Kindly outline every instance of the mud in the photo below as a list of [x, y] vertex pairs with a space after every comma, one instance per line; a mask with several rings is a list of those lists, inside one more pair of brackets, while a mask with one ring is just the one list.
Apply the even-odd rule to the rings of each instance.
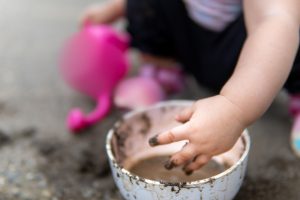
[[[103, 181], [106, 181], [107, 185], [111, 185], [111, 189], [106, 192], [115, 193], [115, 188], [110, 178], [110, 172], [106, 156], [101, 147], [98, 147], [91, 143], [81, 146], [76, 146], [75, 143], [68, 142], [64, 143], [55, 139], [48, 139], [46, 140], [39, 140], [34, 142], [33, 144], [37, 151], [43, 158], [44, 161], [40, 163], [39, 170], [46, 176], [49, 183], [51, 185], [55, 195], [59, 198], [72, 198], [77, 199], [84, 198], [86, 191], [92, 191], [93, 195], [90, 197], [103, 199], [103, 193], [100, 187], [104, 184]], [[94, 192], [95, 189], [99, 189], [100, 191]], [[80, 185], [82, 185], [82, 189], [78, 189]]]
[[9, 144], [12, 140], [4, 131], [0, 130], [0, 148], [5, 145]]
[[35, 136], [36, 130], [34, 127], [26, 127], [18, 130], [6, 131], [0, 130], [0, 149], [1, 147], [1, 146], [10, 145], [8, 144], [12, 145], [12, 143], [17, 142], [18, 142], [18, 140], [30, 139]]
[[204, 179], [219, 174], [227, 169], [223, 166], [219, 165], [216, 161], [211, 161], [206, 165], [202, 168], [187, 176], [182, 169], [178, 167], [171, 170], [165, 169], [164, 164], [169, 160], [169, 156], [160, 156], [158, 157], [152, 157], [144, 159], [139, 161], [135, 164], [128, 170], [135, 175], [144, 178], [158, 181], [175, 183], [178, 182], [190, 182]]
[[[82, 147], [75, 150], [76, 147], [70, 148], [70, 144], [64, 143], [56, 140], [51, 141], [39, 141], [34, 143], [39, 153], [46, 159], [47, 163], [51, 163], [54, 167], [53, 168], [59, 173], [65, 172], [71, 175], [71, 170], [75, 170], [72, 172], [80, 175], [83, 174], [89, 174], [97, 178], [101, 178], [110, 174], [109, 168], [106, 156], [105, 154], [100, 154], [92, 148], [86, 147]], [[73, 165], [67, 170], [64, 165], [69, 165]], [[60, 163], [62, 160], [66, 164]], [[44, 167], [42, 165], [41, 169]]]
[[14, 137], [15, 141], [17, 139], [28, 139], [32, 138], [36, 135], [37, 131], [38, 131], [36, 127], [32, 126], [28, 126], [30, 127], [26, 127], [20, 130], [18, 130], [14, 133]]

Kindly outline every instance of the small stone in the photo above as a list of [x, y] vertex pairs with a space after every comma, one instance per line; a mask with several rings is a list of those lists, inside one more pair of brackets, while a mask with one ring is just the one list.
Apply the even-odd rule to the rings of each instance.
[[36, 179], [35, 178], [34, 174], [32, 173], [27, 173], [26, 175], [26, 179], [31, 181], [32, 180]]
[[43, 190], [42, 192], [42, 196], [45, 197], [51, 197], [51, 192], [48, 190]]
[[35, 180], [40, 181], [44, 181], [44, 178], [42, 174], [38, 173], [36, 173], [35, 176]]
[[31, 200], [32, 198], [31, 194], [28, 192], [23, 192], [25, 191], [21, 192], [20, 193], [20, 198], [23, 200]]
[[3, 177], [0, 177], [0, 186], [3, 187], [5, 185], [6, 181], [7, 180]]
[[94, 192], [92, 190], [88, 189], [86, 191], [85, 189], [82, 193], [83, 197], [87, 199], [92, 197]]
[[16, 166], [15, 165], [10, 163], [8, 166], [8, 170], [11, 172], [15, 172], [16, 170]]
[[18, 178], [19, 178], [19, 175], [17, 173], [13, 172], [9, 172], [7, 175], [7, 181], [10, 183], [16, 183]]
[[21, 189], [15, 187], [11, 188], [11, 190], [10, 190], [12, 195], [15, 197], [19, 197], [20, 195], [20, 190]]
[[95, 188], [99, 188], [101, 185], [102, 184], [98, 181], [94, 181], [92, 184], [93, 187]]
[[43, 188], [47, 187], [47, 182], [44, 180], [42, 180], [37, 183], [37, 184], [39, 188]]

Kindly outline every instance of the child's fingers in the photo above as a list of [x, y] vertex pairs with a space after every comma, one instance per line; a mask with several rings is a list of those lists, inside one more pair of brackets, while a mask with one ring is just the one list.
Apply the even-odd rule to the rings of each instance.
[[155, 136], [149, 139], [149, 142], [150, 146], [154, 146], [158, 145], [167, 144], [179, 141], [188, 139], [188, 136], [189, 124], [186, 123], [186, 124], [181, 125], [174, 128], [170, 130]]
[[179, 122], [184, 123], [188, 121], [189, 121], [189, 120], [193, 114], [194, 110], [194, 106], [191, 106], [187, 108], [182, 111], [182, 112], [175, 116], [175, 119]]
[[165, 164], [165, 168], [169, 170], [173, 168], [174, 167], [179, 166], [191, 161], [197, 154], [197, 152], [195, 148], [192, 144], [188, 144], [184, 146], [181, 151], [180, 151], [171, 157], [169, 161]]
[[202, 167], [206, 164], [208, 163], [211, 158], [210, 156], [206, 155], [202, 154], [204, 155], [200, 155], [195, 158], [194, 161], [188, 164], [183, 168], [184, 172], [188, 175], [192, 174], [193, 172], [194, 171]]

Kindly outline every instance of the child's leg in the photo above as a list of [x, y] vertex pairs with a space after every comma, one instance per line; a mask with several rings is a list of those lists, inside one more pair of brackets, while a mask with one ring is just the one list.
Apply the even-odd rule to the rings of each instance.
[[166, 23], [163, 18], [157, 2], [157, 0], [127, 0], [126, 11], [126, 17], [128, 21], [128, 31], [131, 36], [131, 46], [140, 50], [143, 60], [147, 63], [152, 63], [161, 65], [165, 65], [174, 62], [176, 56], [175, 56], [173, 44], [169, 37], [167, 35], [169, 34], [166, 28]]

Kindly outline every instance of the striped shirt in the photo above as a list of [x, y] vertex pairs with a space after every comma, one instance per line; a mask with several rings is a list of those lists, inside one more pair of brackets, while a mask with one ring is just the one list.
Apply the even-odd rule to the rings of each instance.
[[185, 2], [189, 15], [196, 23], [209, 29], [218, 32], [224, 30], [229, 23], [235, 20], [240, 13], [242, 9], [242, 0], [182, 0]]

